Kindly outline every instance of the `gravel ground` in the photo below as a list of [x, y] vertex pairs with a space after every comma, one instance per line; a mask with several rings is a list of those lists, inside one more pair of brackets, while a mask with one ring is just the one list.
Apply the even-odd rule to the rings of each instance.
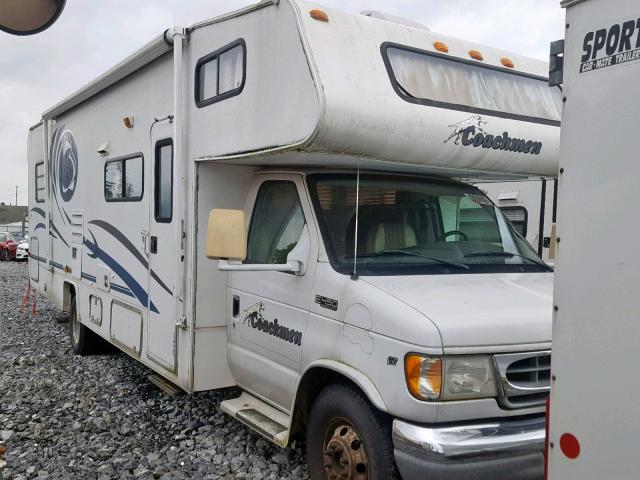
[[100, 355], [81, 357], [72, 354], [67, 335], [67, 324], [56, 324], [54, 317], [58, 313], [50, 303], [41, 297], [37, 299], [38, 312], [35, 318], [20, 312], [20, 304], [27, 282], [27, 263], [3, 262], [0, 266], [0, 308], [4, 303], [5, 321], [0, 314], [0, 479], [163, 479], [307, 479], [306, 462], [302, 446], [282, 451], [218, 410], [220, 401], [238, 393], [233, 390], [171, 397], [147, 382], [148, 369], [122, 353], [112, 351]]

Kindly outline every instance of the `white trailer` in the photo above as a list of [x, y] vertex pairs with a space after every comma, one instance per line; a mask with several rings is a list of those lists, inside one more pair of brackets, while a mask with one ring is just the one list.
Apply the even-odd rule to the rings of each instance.
[[[562, 4], [566, 9], [566, 39], [564, 45], [564, 61], [554, 61], [554, 76], [563, 77], [563, 90], [566, 100], [563, 116], [560, 171], [557, 270], [554, 290], [555, 314], [553, 332], [554, 354], [549, 431], [548, 478], [553, 480], [590, 479], [630, 480], [638, 478], [636, 441], [640, 432], [636, 362], [639, 349], [640, 328], [638, 298], [640, 279], [637, 239], [640, 234], [640, 227], [634, 220], [639, 173], [636, 124], [640, 106], [640, 2], [624, 0], [565, 0]], [[562, 49], [559, 44], [552, 47], [552, 55], [562, 57]]]
[[561, 93], [547, 86], [546, 63], [445, 36], [377, 14], [354, 15], [298, 0], [269, 0], [183, 29], [176, 27], [47, 112], [29, 135], [31, 255], [31, 284], [70, 312], [70, 336], [75, 353], [89, 353], [96, 336], [107, 340], [189, 393], [238, 385], [244, 394], [222, 404], [223, 410], [284, 447], [298, 434], [306, 431], [311, 478], [391, 479], [442, 478], [536, 479], [543, 469], [544, 403], [549, 391], [552, 273], [495, 205], [478, 189], [459, 179], [511, 180], [554, 175], [557, 171]]

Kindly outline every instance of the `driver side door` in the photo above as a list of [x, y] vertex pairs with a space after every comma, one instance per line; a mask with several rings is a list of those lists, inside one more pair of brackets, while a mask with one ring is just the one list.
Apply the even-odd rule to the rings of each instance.
[[249, 220], [248, 256], [244, 263], [265, 264], [282, 264], [287, 262], [287, 255], [297, 244], [305, 227], [310, 228], [311, 246], [307, 269], [303, 275], [281, 272], [231, 272], [228, 293], [228, 304], [232, 306], [229, 316], [229, 360], [234, 376], [243, 388], [286, 409], [290, 408], [299, 371], [309, 312], [309, 306], [318, 250], [317, 236], [312, 233], [316, 229], [310, 220], [312, 215], [301, 176], [292, 175], [264, 176], [254, 187], [251, 197], [255, 199], [247, 210]]

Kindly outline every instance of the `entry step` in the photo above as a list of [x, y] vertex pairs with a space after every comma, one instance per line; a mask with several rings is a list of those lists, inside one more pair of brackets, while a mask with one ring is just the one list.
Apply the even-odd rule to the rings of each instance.
[[241, 396], [234, 399], [223, 401], [220, 406], [222, 411], [233, 417], [274, 443], [282, 447], [286, 447], [288, 443], [290, 419], [290, 416], [264, 402], [261, 400], [245, 392]]
[[148, 381], [172, 397], [174, 397], [182, 394], [183, 390], [159, 375], [154, 373], [147, 376]]

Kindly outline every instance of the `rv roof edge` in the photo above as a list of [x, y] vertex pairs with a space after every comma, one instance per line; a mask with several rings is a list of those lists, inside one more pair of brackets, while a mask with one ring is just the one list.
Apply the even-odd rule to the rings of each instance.
[[238, 17], [269, 6], [274, 6], [279, 4], [281, 0], [260, 0], [257, 2], [236, 10], [193, 24], [188, 30], [194, 30], [233, 18]]
[[44, 120], [52, 119], [85, 101], [97, 94], [171, 50], [173, 46], [167, 42], [167, 34], [170, 30], [167, 30], [130, 56], [54, 106], [44, 112], [42, 116]]
[[395, 15], [375, 10], [365, 10], [359, 13], [364, 16], [403, 25], [408, 27], [422, 29], [430, 32], [432, 30], [425, 25], [419, 22]]
[[579, 3], [581, 3], [586, 1], [588, 0], [561, 0], [561, 2], [560, 3], [562, 8], [565, 8], [570, 7]]

